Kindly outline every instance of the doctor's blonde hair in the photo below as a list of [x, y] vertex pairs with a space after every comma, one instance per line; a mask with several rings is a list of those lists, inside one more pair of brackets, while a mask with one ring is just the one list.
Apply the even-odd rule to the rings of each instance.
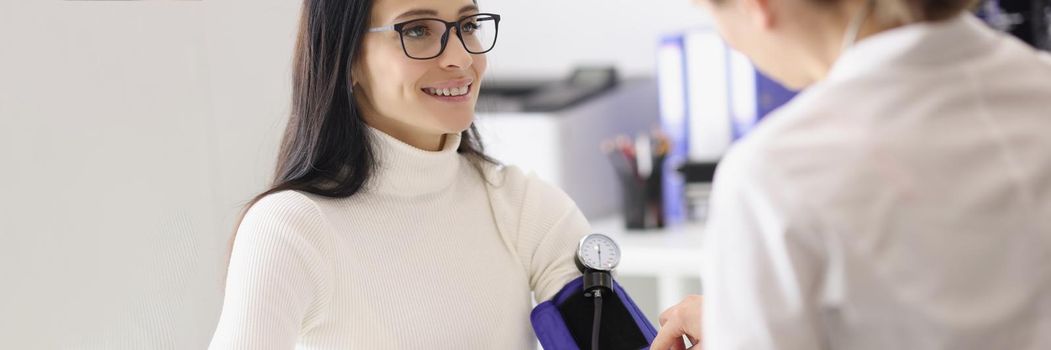
[[[939, 21], [949, 19], [974, 7], [978, 0], [873, 0], [875, 4], [875, 13], [878, 18], [884, 21], [906, 23]], [[842, 0], [812, 0], [824, 3], [835, 3]]]
[[[929, 22], [946, 20], [974, 7], [980, 1], [976, 0], [873, 0], [875, 7], [874, 12], [879, 20], [889, 23], [894, 22], [900, 23]], [[837, 5], [850, 0], [808, 0], [814, 3], [825, 6]], [[716, 3], [723, 3], [735, 0], [710, 0]], [[860, 2], [869, 0], [856, 0]]]

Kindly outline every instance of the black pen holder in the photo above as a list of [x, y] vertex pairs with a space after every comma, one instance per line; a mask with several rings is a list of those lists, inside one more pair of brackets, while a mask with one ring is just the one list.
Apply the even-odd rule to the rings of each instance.
[[653, 173], [648, 176], [641, 176], [633, 174], [619, 174], [623, 201], [621, 206], [626, 228], [630, 230], [645, 230], [663, 228], [665, 224], [665, 216], [662, 181], [663, 177], [663, 164], [655, 162]]

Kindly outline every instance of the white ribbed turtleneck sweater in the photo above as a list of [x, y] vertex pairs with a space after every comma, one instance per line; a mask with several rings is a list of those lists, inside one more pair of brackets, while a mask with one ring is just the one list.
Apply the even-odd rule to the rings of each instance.
[[450, 134], [440, 152], [422, 151], [371, 128], [379, 168], [363, 191], [349, 198], [333, 199], [292, 191], [280, 192], [264, 197], [247, 212], [235, 238], [229, 267], [223, 309], [210, 349], [532, 349], [536, 341], [529, 322], [533, 291], [538, 301], [548, 300], [570, 280], [579, 275], [572, 260], [577, 241], [591, 229], [568, 195], [513, 167], [486, 166], [487, 182], [457, 150], [461, 136]]

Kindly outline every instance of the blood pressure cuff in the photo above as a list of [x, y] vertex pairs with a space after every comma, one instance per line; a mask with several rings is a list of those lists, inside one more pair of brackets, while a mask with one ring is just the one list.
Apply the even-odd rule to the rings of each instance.
[[[594, 300], [583, 295], [583, 276], [567, 284], [553, 299], [540, 304], [531, 312], [531, 322], [541, 345], [546, 350], [590, 350], [594, 315]], [[603, 296], [599, 340], [601, 350], [631, 350], [648, 349], [657, 332], [624, 290], [614, 281], [614, 295]]]

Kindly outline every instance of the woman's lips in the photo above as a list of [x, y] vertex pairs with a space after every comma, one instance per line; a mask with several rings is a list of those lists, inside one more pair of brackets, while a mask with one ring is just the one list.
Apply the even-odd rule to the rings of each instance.
[[[465, 89], [462, 95], [454, 96], [446, 96], [443, 94], [436, 95], [431, 93], [430, 88], [425, 88], [419, 90], [430, 97], [442, 102], [465, 102], [469, 101], [474, 88], [474, 84], [468, 84]], [[457, 88], [463, 85], [460, 85], [452, 88]]]
[[428, 85], [423, 87], [423, 89], [437, 89], [456, 88], [465, 86], [469, 85], [473, 83], [473, 79], [467, 78], [458, 79], [443, 81]]

